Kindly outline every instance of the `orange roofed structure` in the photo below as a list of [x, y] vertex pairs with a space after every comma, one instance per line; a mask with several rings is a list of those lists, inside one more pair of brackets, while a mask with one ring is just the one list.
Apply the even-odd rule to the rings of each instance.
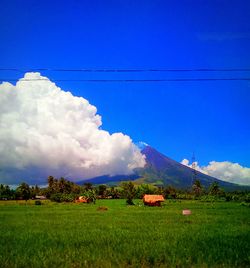
[[88, 199], [86, 197], [82, 196], [80, 196], [77, 200], [76, 198], [76, 202], [79, 203], [88, 203]]
[[165, 199], [164, 199], [163, 195], [146, 195], [148, 194], [144, 195], [143, 199], [144, 205], [153, 206], [161, 206], [161, 202], [164, 202]]

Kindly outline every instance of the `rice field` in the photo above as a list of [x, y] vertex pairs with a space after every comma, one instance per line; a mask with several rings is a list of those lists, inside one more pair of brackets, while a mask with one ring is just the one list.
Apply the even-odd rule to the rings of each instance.
[[[0, 201], [0, 267], [121, 267], [250, 267], [250, 208], [237, 203], [229, 202], [206, 203], [198, 201], [166, 201], [163, 207], [144, 207], [140, 200], [136, 200], [136, 206], [125, 206], [125, 200], [97, 200], [96, 204], [53, 203], [49, 201], [43, 201], [43, 206], [36, 206], [33, 201], [4, 201]], [[190, 209], [193, 214], [186, 216], [182, 215], [182, 209]], [[98, 210], [98, 206], [106, 206], [108, 210]]]

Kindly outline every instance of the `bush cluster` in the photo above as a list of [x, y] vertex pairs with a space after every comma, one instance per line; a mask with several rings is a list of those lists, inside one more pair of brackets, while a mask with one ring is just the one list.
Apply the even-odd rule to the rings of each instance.
[[74, 201], [77, 197], [77, 195], [76, 194], [72, 194], [58, 193], [54, 193], [56, 194], [52, 194], [50, 197], [50, 200], [56, 202], [74, 202]]

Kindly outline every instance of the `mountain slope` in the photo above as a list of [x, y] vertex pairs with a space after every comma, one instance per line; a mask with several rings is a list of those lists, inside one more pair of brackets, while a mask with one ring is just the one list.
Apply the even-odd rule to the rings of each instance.
[[[122, 181], [132, 180], [138, 183], [147, 183], [154, 184], [159, 186], [163, 186], [170, 185], [182, 189], [186, 189], [191, 187], [193, 182], [193, 169], [190, 168], [162, 154], [150, 146], [147, 145], [143, 147], [141, 152], [146, 156], [146, 164], [144, 168], [136, 169], [135, 174], [128, 176], [129, 175], [108, 176], [108, 175], [90, 179], [79, 183], [89, 182], [95, 184], [101, 184], [118, 185]], [[249, 189], [250, 187], [246, 186], [242, 186], [220, 180], [197, 171], [197, 179], [199, 179], [204, 187], [208, 188], [212, 182], [217, 181], [221, 187], [227, 190], [242, 190]]]
[[[156, 150], [150, 146], [146, 146], [141, 152], [146, 156], [146, 160], [147, 164], [143, 169], [137, 170], [137, 174], [141, 177], [143, 177], [145, 182], [149, 183], [153, 183], [155, 181], [161, 182], [164, 185], [171, 185], [180, 188], [188, 188], [192, 186], [193, 180], [193, 169], [190, 168], [160, 153]], [[197, 179], [201, 181], [202, 185], [207, 188], [212, 182], [217, 181], [221, 187], [228, 189], [238, 188], [238, 185], [222, 181], [216, 178], [207, 175], [200, 172], [196, 171], [197, 175]]]

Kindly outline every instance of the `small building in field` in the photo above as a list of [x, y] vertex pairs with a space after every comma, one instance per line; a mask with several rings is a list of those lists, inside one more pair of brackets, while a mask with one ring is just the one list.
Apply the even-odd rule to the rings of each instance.
[[83, 196], [81, 196], [76, 199], [76, 203], [89, 203], [88, 199], [85, 197]]
[[46, 196], [41, 195], [37, 195], [36, 194], [35, 199], [42, 200], [46, 200], [47, 199]]
[[151, 206], [161, 206], [161, 202], [164, 202], [165, 199], [164, 199], [163, 195], [151, 195], [148, 194], [144, 195], [143, 199], [144, 205]]

